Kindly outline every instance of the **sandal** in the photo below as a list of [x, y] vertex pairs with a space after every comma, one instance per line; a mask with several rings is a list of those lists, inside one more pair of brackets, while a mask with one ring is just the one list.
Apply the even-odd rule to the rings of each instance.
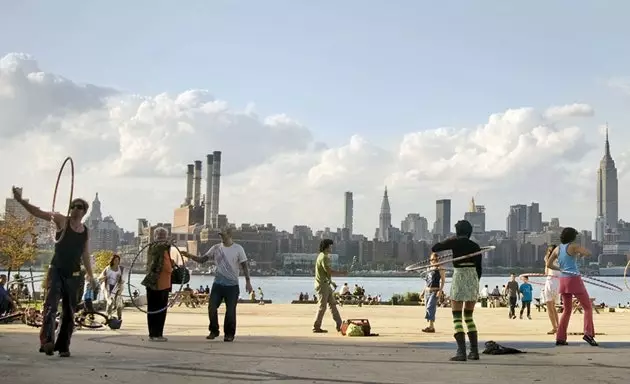
[[435, 333], [435, 329], [430, 327], [428, 327], [423, 329], [422, 328], [422, 332], [429, 333]]

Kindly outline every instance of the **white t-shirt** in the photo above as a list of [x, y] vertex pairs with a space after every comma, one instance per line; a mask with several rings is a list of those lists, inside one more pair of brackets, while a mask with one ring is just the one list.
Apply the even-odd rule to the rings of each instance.
[[243, 248], [241, 245], [234, 243], [228, 247], [221, 243], [212, 246], [204, 256], [209, 256], [210, 260], [213, 260], [216, 266], [215, 278], [214, 282], [220, 285], [229, 286], [239, 285], [239, 280], [240, 264], [248, 260]]
[[115, 271], [108, 267], [106, 270], [106, 279], [107, 283], [109, 286], [117, 284], [119, 279], [121, 275], [121, 271], [120, 266], [117, 271]]

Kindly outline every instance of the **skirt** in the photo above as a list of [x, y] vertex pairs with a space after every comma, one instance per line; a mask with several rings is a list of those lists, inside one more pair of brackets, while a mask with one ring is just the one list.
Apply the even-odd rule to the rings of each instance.
[[552, 276], [547, 276], [546, 281], [544, 287], [542, 291], [544, 302], [559, 302], [559, 278]]
[[450, 294], [450, 300], [454, 301], [469, 302], [477, 302], [479, 295], [479, 280], [476, 269], [475, 267], [467, 267], [463, 268], [455, 268], [453, 273]]

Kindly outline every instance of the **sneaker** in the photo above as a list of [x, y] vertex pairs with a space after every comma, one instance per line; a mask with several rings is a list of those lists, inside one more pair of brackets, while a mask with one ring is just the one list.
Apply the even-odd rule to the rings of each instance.
[[219, 333], [215, 333], [211, 332], [206, 338], [208, 340], [212, 340], [219, 336]]
[[168, 341], [168, 339], [164, 337], [160, 336], [161, 337], [150, 337], [149, 340], [155, 342], [164, 342]]
[[72, 354], [68, 351], [63, 351], [65, 352], [59, 352], [59, 356], [62, 357], [67, 358], [65, 357], [70, 357], [71, 355]]
[[583, 336], [583, 340], [587, 342], [589, 345], [594, 346], [599, 346], [597, 342], [595, 341], [594, 337], [585, 335]]
[[529, 315], [526, 317], [530, 320], [532, 320], [532, 319], [531, 315]]
[[328, 331], [320, 328], [315, 328], [311, 331], [314, 333], [328, 333]]
[[234, 336], [225, 336], [224, 338], [224, 342], [233, 342], [234, 340]]
[[54, 353], [54, 343], [50, 342], [48, 343], [46, 343], [40, 347], [40, 352], [42, 352], [49, 356], [52, 356]]

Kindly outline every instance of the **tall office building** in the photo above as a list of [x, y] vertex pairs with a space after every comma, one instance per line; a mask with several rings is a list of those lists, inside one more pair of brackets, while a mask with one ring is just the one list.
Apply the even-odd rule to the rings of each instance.
[[353, 193], [348, 190], [345, 194], [345, 205], [344, 203], [345, 213], [344, 228], [348, 230], [351, 236], [353, 229]]
[[600, 162], [599, 168], [597, 172], [597, 215], [595, 232], [597, 241], [603, 241], [604, 237], [604, 233], [607, 229], [616, 230], [618, 219], [618, 185], [617, 170], [613, 159], [610, 152], [610, 147], [608, 133], [608, 127], [606, 127], [605, 150], [604, 154]]
[[542, 231], [542, 215], [540, 211], [539, 204], [532, 202], [530, 206], [527, 206], [526, 211], [526, 231], [537, 233]]
[[401, 223], [401, 230], [407, 233], [411, 233], [414, 241], [430, 240], [430, 236], [428, 228], [428, 223], [426, 218], [421, 216], [417, 213], [409, 213], [405, 219]]
[[385, 187], [384, 194], [382, 200], [379, 217], [379, 226], [376, 238], [380, 241], [390, 241], [391, 223], [391, 210], [388, 195], [387, 187]]
[[465, 212], [464, 219], [470, 222], [473, 228], [473, 234], [481, 234], [485, 232], [485, 206], [481, 205], [477, 205], [473, 197], [470, 203], [468, 212]]
[[445, 236], [451, 233], [451, 199], [442, 199], [436, 201], [436, 219], [434, 231], [434, 234], [442, 236]]

